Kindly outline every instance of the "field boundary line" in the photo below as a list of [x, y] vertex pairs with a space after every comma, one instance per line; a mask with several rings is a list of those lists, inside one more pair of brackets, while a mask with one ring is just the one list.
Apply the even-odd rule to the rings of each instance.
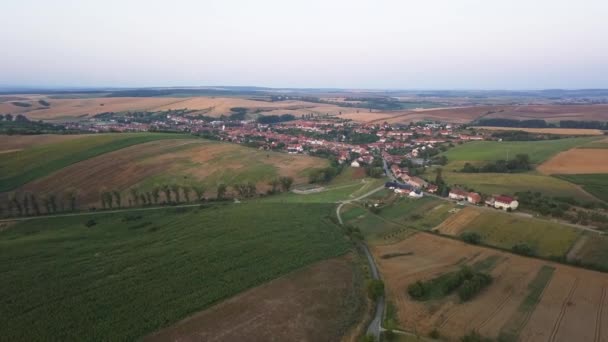
[[575, 280], [572, 285], [568, 294], [564, 301], [563, 301], [561, 309], [557, 319], [555, 323], [551, 334], [549, 340], [551, 342], [555, 341], [555, 339], [563, 318], [567, 309], [569, 303], [577, 287], [579, 279], [575, 277]]
[[510, 290], [508, 294], [490, 314], [478, 325], [476, 330], [478, 330], [482, 328], [494, 318], [497, 313], [501, 311], [512, 296], [513, 294], [513, 290]]
[[595, 337], [594, 340], [595, 342], [599, 342], [601, 338], [601, 327], [604, 303], [606, 298], [607, 290], [606, 286], [602, 287], [602, 294], [600, 298], [600, 301], [596, 317]]

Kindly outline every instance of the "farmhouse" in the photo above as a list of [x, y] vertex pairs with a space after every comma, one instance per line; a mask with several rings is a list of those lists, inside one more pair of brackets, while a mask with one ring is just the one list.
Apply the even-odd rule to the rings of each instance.
[[508, 209], [512, 210], [516, 210], [518, 206], [519, 203], [513, 198], [508, 196], [504, 196], [503, 195], [499, 196], [495, 196], [494, 199], [494, 207], [498, 209], [508, 210]]
[[464, 190], [455, 188], [455, 189], [450, 190], [449, 194], [449, 198], [451, 199], [458, 200], [463, 200], [467, 199], [468, 193], [465, 191]]
[[412, 190], [409, 194], [408, 196], [411, 198], [416, 198], [414, 199], [422, 198], [423, 196], [423, 192], [419, 190]]
[[474, 192], [470, 192], [467, 196], [467, 200], [468, 202], [473, 204], [477, 204], [481, 202], [481, 196], [477, 193]]
[[427, 182], [422, 179], [418, 177], [412, 176], [407, 181], [407, 183], [414, 187], [419, 189], [421, 188], [425, 188], [428, 184]]

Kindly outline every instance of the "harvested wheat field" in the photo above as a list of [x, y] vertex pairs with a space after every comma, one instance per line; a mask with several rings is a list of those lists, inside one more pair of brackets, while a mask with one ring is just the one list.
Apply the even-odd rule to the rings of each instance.
[[469, 207], [465, 207], [449, 217], [435, 229], [439, 231], [440, 233], [450, 235], [457, 236], [465, 229], [467, 224], [471, 222], [481, 214], [479, 210]]
[[596, 129], [585, 129], [563, 128], [529, 128], [507, 127], [478, 126], [476, 126], [471, 128], [482, 130], [503, 131], [523, 131], [533, 133], [547, 134], [564, 135], [603, 135], [603, 131]]
[[363, 308], [361, 289], [362, 284], [355, 272], [351, 255], [321, 262], [240, 294], [145, 338], [144, 341], [206, 341], [211, 342], [234, 341], [339, 341], [359, 318]]
[[227, 115], [231, 113], [231, 108], [237, 107], [241, 107], [250, 109], [254, 112], [259, 111], [271, 111], [277, 109], [289, 109], [294, 110], [304, 108], [313, 107], [315, 104], [299, 101], [280, 101], [274, 102], [253, 100], [235, 97], [194, 97], [182, 99], [182, 101], [152, 108], [152, 110], [157, 111], [172, 109], [181, 109], [185, 108], [193, 110], [200, 110], [202, 114], [209, 116], [214, 116], [218, 117], [223, 114]]
[[153, 110], [158, 107], [171, 105], [175, 108], [185, 108], [178, 104], [186, 99], [180, 98], [142, 97], [117, 97], [109, 98], [89, 98], [67, 99], [44, 99], [50, 104], [47, 108], [36, 101], [29, 101], [32, 107], [18, 107], [9, 102], [0, 103], [0, 113], [22, 113], [29, 118], [33, 120], [73, 120], [78, 118], [92, 116], [99, 113], [108, 112], [134, 111], [141, 110]]
[[533, 105], [511, 106], [501, 106], [500, 110], [491, 113], [483, 118], [504, 118], [521, 120], [538, 119], [542, 119], [548, 121], [573, 120], [595, 120], [604, 121], [608, 120], [608, 105], [601, 104], [595, 105]]
[[[607, 341], [608, 329], [602, 321], [607, 322], [607, 314], [603, 307], [607, 300], [605, 293], [608, 286], [608, 274], [594, 272], [535, 259], [527, 258], [431, 235], [419, 233], [397, 244], [373, 247], [373, 251], [386, 285], [388, 297], [397, 308], [399, 326], [404, 329], [426, 335], [433, 329], [439, 330], [440, 335], [454, 341], [472, 330], [477, 330], [482, 336], [509, 341], [522, 340], [531, 341]], [[455, 294], [439, 299], [432, 299], [425, 302], [413, 301], [407, 292], [408, 285], [420, 280], [427, 280], [458, 269], [465, 263], [476, 269], [489, 273], [493, 276], [493, 283], [470, 301], [463, 303]], [[397, 257], [381, 258], [385, 255], [397, 255]]]
[[30, 147], [44, 145], [83, 137], [88, 135], [65, 135], [43, 134], [38, 135], [0, 135], [0, 153], [5, 153], [17, 151]]
[[67, 189], [76, 189], [81, 207], [98, 205], [100, 191], [107, 190], [123, 192], [127, 198], [129, 187], [136, 187], [142, 191], [149, 191], [153, 188], [165, 185], [179, 185], [183, 186], [202, 185], [206, 187], [208, 195], [213, 195], [217, 184], [222, 183], [229, 185], [251, 181], [258, 185], [258, 191], [265, 191], [268, 187], [268, 181], [280, 176], [292, 176], [296, 183], [307, 181], [307, 172], [314, 168], [327, 166], [327, 161], [319, 158], [261, 151], [233, 144], [212, 142], [199, 139], [177, 139], [148, 142], [125, 148], [82, 161], [71, 165], [40, 179], [30, 182], [17, 191], [29, 191], [38, 195], [53, 193], [61, 194]]
[[604, 173], [608, 173], [608, 149], [594, 149], [576, 148], [561, 152], [542, 164], [537, 168], [541, 173], [548, 174], [583, 174]]

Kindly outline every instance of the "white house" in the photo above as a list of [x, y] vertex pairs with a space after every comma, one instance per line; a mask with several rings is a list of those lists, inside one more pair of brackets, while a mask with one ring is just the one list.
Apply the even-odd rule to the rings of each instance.
[[449, 197], [450, 199], [459, 200], [463, 200], [467, 199], [468, 194], [469, 193], [465, 191], [460, 189], [451, 189], [449, 193]]
[[519, 204], [518, 201], [511, 197], [507, 196], [498, 196], [494, 197], [494, 207], [498, 209], [509, 210], [507, 209], [516, 210]]

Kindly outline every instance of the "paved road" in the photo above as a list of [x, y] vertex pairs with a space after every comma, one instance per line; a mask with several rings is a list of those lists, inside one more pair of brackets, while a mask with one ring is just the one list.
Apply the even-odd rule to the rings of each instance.
[[[381, 326], [385, 307], [385, 297], [380, 297], [376, 302], [376, 306], [374, 316], [367, 329], [367, 334], [374, 336], [376, 341], [380, 341], [380, 332], [383, 330]], [[364, 242], [360, 242], [359, 246], [364, 252], [368, 261], [371, 273], [373, 279], [380, 279], [380, 275], [372, 255], [368, 247]], [[336, 214], [339, 222], [342, 226], [343, 222], [340, 212], [344, 204], [350, 203], [354, 201], [358, 201], [367, 197], [385, 188], [381, 186], [366, 193], [356, 198], [340, 202], [340, 203], [336, 209]]]

